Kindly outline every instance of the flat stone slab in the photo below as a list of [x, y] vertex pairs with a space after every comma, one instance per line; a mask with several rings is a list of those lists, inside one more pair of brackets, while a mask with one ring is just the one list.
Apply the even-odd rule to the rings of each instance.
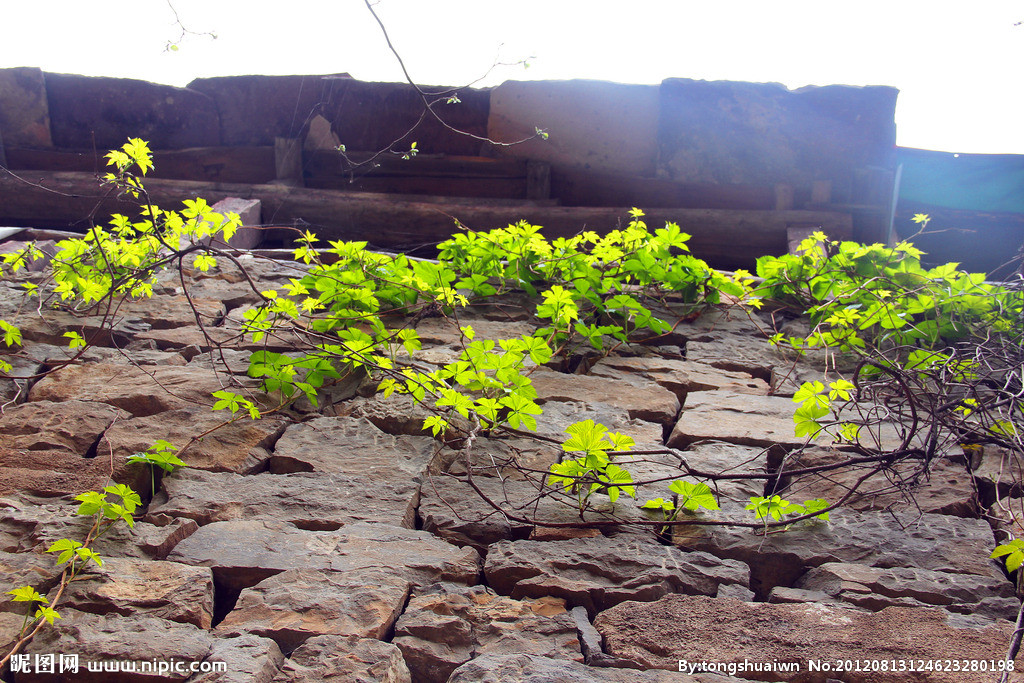
[[34, 385], [29, 394], [29, 401], [51, 400], [59, 402], [73, 399], [97, 401], [118, 407], [137, 417], [198, 405], [213, 405], [212, 393], [224, 388], [213, 372], [197, 368], [155, 366], [144, 370], [127, 364], [97, 363], [78, 366], [67, 366], [51, 373]]
[[632, 535], [613, 537], [576, 538], [558, 541], [505, 541], [492, 545], [488, 552], [484, 569], [488, 584], [498, 592], [516, 598], [552, 596], [563, 598], [572, 606], [584, 606], [592, 615], [624, 600], [654, 600], [668, 593], [716, 595], [721, 584], [748, 585], [749, 568], [741, 562], [720, 559], [703, 552], [684, 552]]
[[[965, 465], [951, 458], [935, 457], [929, 464], [928, 476], [915, 476], [924, 464], [919, 460], [908, 460], [896, 465], [884, 468], [858, 485], [858, 481], [878, 466], [871, 463], [841, 469], [829, 470], [793, 478], [783, 495], [798, 500], [821, 498], [837, 502], [856, 488], [855, 492], [843, 507], [860, 511], [898, 509], [908, 512], [920, 510], [925, 512], [971, 518], [976, 517], [979, 508], [975, 486]], [[822, 448], [813, 448], [794, 454], [786, 461], [786, 469], [807, 468], [840, 463], [856, 455]]]
[[755, 378], [748, 373], [718, 369], [706, 364], [691, 361], [656, 357], [627, 357], [607, 356], [598, 360], [590, 370], [588, 375], [621, 381], [627, 381], [640, 377], [652, 381], [673, 392], [682, 403], [690, 392], [722, 390], [738, 393], [767, 394], [770, 388], [764, 380]]
[[[675, 545], [745, 562], [751, 566], [751, 589], [765, 598], [774, 586], [790, 586], [809, 569], [830, 562], [854, 563], [883, 568], [908, 567], [983, 577], [987, 580], [998, 580], [1003, 577], [996, 562], [988, 558], [995, 543], [991, 527], [981, 520], [920, 513], [858, 512], [842, 510], [833, 513], [829, 522], [814, 519], [798, 523], [783, 533], [772, 533], [766, 537], [756, 529], [727, 526], [676, 526], [673, 530]], [[756, 521], [752, 512], [737, 508], [724, 508], [702, 516], [708, 519], [749, 522]]]
[[449, 683], [577, 683], [584, 681], [598, 683], [741, 683], [742, 679], [706, 673], [691, 675], [656, 670], [642, 671], [634, 669], [592, 667], [578, 662], [524, 654], [498, 655], [487, 654], [476, 658], [458, 668], [449, 679]]
[[691, 443], [705, 439], [722, 441], [749, 446], [766, 447], [776, 444], [799, 446], [804, 441], [794, 436], [793, 415], [797, 407], [790, 399], [722, 391], [708, 391], [689, 394], [685, 404], [667, 442], [672, 448], [685, 448]]
[[[0, 438], [3, 450], [42, 451], [61, 451], [84, 457], [93, 451], [99, 439], [115, 420], [130, 417], [128, 413], [106, 404], [87, 400], [71, 400], [66, 402], [38, 401], [7, 407], [0, 416]], [[5, 457], [4, 464], [8, 464]]]
[[137, 464], [128, 464], [125, 457], [115, 459], [112, 464], [110, 458], [87, 457], [62, 450], [24, 450], [10, 451], [0, 444], [0, 496], [12, 495], [22, 492], [47, 498], [77, 495], [86, 491], [99, 490], [108, 484], [112, 478], [118, 483], [126, 484], [146, 497], [151, 489], [149, 472], [145, 466]]
[[425, 683], [445, 683], [456, 668], [475, 657], [491, 654], [526, 654], [579, 661], [582, 657], [574, 621], [561, 600], [518, 601], [498, 595], [484, 586], [463, 587], [440, 585], [412, 598], [396, 626], [394, 642], [402, 651], [405, 661], [416, 680]]
[[[203, 661], [210, 652], [215, 640], [208, 632], [195, 626], [149, 616], [95, 615], [68, 608], [59, 610], [63, 617], [40, 631], [24, 650], [26, 654], [41, 655], [57, 653], [79, 655], [80, 668], [71, 680], [92, 683], [104, 683], [112, 680], [110, 671], [89, 671], [86, 662], [99, 663], [110, 660], [120, 660], [135, 663], [137, 671], [133, 673], [122, 672], [116, 680], [132, 683], [156, 683], [160, 681], [183, 681], [190, 675], [187, 666], [181, 670], [159, 671], [154, 663]], [[34, 673], [30, 675], [18, 674], [18, 680], [33, 681], [55, 680], [47, 674]]]
[[[503, 540], [512, 540], [515, 535], [523, 539], [528, 535], [532, 525], [511, 520], [484, 500], [469, 484], [458, 479], [434, 476], [423, 485], [418, 512], [422, 520], [422, 528], [454, 544], [472, 546], [483, 552], [490, 544]], [[517, 515], [527, 516], [533, 514], [529, 503], [538, 497], [538, 489], [528, 482], [495, 477], [475, 476], [474, 483], [493, 501]]]
[[723, 370], [747, 373], [766, 382], [770, 383], [775, 367], [792, 365], [794, 359], [788, 359], [770, 344], [766, 338], [762, 336], [713, 331], [705, 334], [694, 334], [686, 344], [686, 360], [701, 363]]
[[235, 636], [247, 633], [273, 639], [285, 654], [290, 653], [311, 637], [322, 635], [357, 636], [363, 638], [384, 639], [406, 604], [411, 586], [407, 580], [375, 571], [337, 572], [320, 570], [296, 569], [277, 574], [241, 592], [234, 608], [216, 628], [217, 635]]
[[91, 563], [68, 588], [61, 599], [61, 604], [85, 612], [102, 615], [108, 614], [150, 616], [192, 625], [208, 630], [212, 624], [214, 590], [212, 573], [208, 568], [187, 566], [180, 563], [111, 557], [104, 559], [102, 568]]
[[627, 411], [630, 418], [652, 422], [666, 426], [672, 424], [679, 412], [680, 403], [675, 394], [653, 382], [639, 377], [630, 381], [627, 388], [621, 382], [595, 376], [566, 374], [541, 368], [532, 374], [531, 379], [538, 395], [537, 402], [543, 404], [549, 402], [574, 402], [583, 401], [590, 404], [605, 404]]
[[368, 521], [414, 528], [420, 486], [410, 476], [389, 478], [380, 472], [358, 473], [354, 476], [325, 473], [312, 473], [240, 475], [231, 473], [215, 473], [186, 469], [164, 478], [163, 488], [150, 507], [147, 519], [153, 521], [164, 515], [195, 520], [199, 525], [236, 520], [262, 520], [286, 522], [303, 529], [321, 531], [338, 529], [353, 522]]
[[591, 396], [581, 395], [574, 400], [558, 401], [550, 400], [541, 406], [543, 414], [536, 416], [538, 434], [561, 442], [569, 438], [564, 430], [571, 424], [589, 419], [604, 426], [610, 431], [616, 431], [633, 438], [638, 447], [662, 447], [663, 441], [664, 427], [659, 423], [631, 417], [630, 411], [624, 407], [593, 401]]
[[412, 678], [398, 647], [391, 643], [354, 636], [323, 635], [311, 638], [301, 645], [284, 663], [279, 674], [273, 679], [273, 683], [320, 683], [326, 681], [345, 683], [412, 683]]
[[290, 426], [278, 440], [268, 464], [268, 471], [277, 474], [293, 472], [311, 472], [345, 474], [358, 473], [369, 476], [372, 472], [390, 478], [398, 476], [420, 477], [428, 471], [437, 449], [437, 442], [430, 437], [395, 436], [384, 432], [366, 419], [350, 417], [323, 417]]
[[[594, 624], [604, 637], [607, 652], [638, 667], [678, 671], [679, 661], [770, 666], [770, 671], [733, 672], [756, 680], [824, 683], [831, 678], [827, 672], [810, 672], [809, 662], [870, 661], [1003, 660], [1013, 627], [1009, 622], [982, 624], [941, 610], [893, 607], [874, 613], [834, 605], [750, 603], [728, 598], [682, 595], [668, 595], [654, 602], [625, 602], [599, 614]], [[890, 683], [909, 681], [961, 682], [965, 680], [989, 680], [991, 674], [979, 677], [961, 672], [871, 672], [846, 679]], [[779, 665], [798, 665], [792, 670], [781, 670]], [[1021, 680], [1018, 673], [1010, 680]]]
[[[270, 455], [269, 450], [283, 430], [285, 422], [272, 416], [253, 421], [247, 417], [225, 424], [232, 417], [228, 411], [213, 411], [207, 406], [193, 406], [152, 415], [117, 421], [105, 432], [97, 450], [106, 455], [113, 453], [115, 457], [127, 457], [137, 452], [145, 451], [159, 438], [179, 447], [187, 447], [178, 455], [190, 468], [218, 472], [234, 472], [248, 474], [259, 470]], [[189, 444], [194, 437], [206, 433], [203, 437], [194, 443]]]
[[796, 584], [796, 588], [824, 593], [829, 596], [857, 606], [876, 611], [892, 606], [922, 607], [939, 606], [954, 612], [969, 614], [978, 614], [1015, 621], [1021, 602], [1015, 597], [1013, 584], [1009, 580], [902, 567], [882, 568], [846, 563], [827, 563], [809, 570]]
[[[0, 498], [0, 551], [16, 553], [30, 552], [42, 553], [54, 542], [62, 538], [85, 538], [93, 519], [75, 514], [80, 503], [68, 497], [54, 499], [46, 498], [33, 498], [25, 493]], [[122, 523], [116, 524], [93, 544], [93, 548], [104, 557], [130, 557], [144, 559], [164, 559], [172, 548], [198, 528], [193, 520], [161, 520], [161, 526], [137, 521], [132, 529]]]
[[232, 521], [212, 523], [202, 527], [178, 545], [168, 556], [168, 560], [213, 568], [215, 579], [230, 587], [240, 589], [252, 586], [273, 575], [291, 569], [321, 569], [345, 572], [363, 569], [388, 568], [389, 572], [416, 585], [442, 581], [471, 584], [476, 582], [480, 569], [480, 555], [472, 548], [459, 549], [427, 533], [388, 525], [362, 522], [349, 525], [338, 531], [306, 531], [289, 524], [267, 521]]

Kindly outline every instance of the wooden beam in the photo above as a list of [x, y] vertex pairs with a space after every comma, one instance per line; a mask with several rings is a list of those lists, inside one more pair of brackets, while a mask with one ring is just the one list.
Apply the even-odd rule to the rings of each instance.
[[[286, 226], [299, 221], [323, 239], [366, 240], [376, 246], [397, 249], [421, 248], [420, 253], [432, 255], [430, 246], [458, 231], [456, 222], [471, 229], [484, 230], [505, 226], [521, 219], [542, 227], [548, 237], [569, 236], [585, 229], [603, 232], [623, 226], [629, 221], [628, 207], [562, 207], [533, 202], [487, 202], [440, 199], [425, 201], [367, 193], [350, 193], [273, 185], [246, 185], [151, 179], [145, 183], [152, 200], [164, 208], [175, 208], [181, 200], [201, 196], [212, 204], [229, 196], [262, 200], [264, 217], [272, 217], [277, 225]], [[848, 214], [824, 211], [753, 211], [718, 209], [651, 209], [645, 218], [652, 230], [667, 221], [677, 222], [692, 238], [689, 245], [695, 255], [723, 268], [750, 267], [759, 255], [786, 253], [788, 227], [816, 225], [838, 239], [849, 237], [852, 222]], [[49, 227], [85, 226], [92, 215], [102, 223], [111, 212], [134, 214], [131, 203], [117, 198], [100, 188], [94, 175], [79, 173], [33, 172], [25, 177], [32, 185], [7, 176], [0, 178], [0, 222], [7, 220]], [[294, 233], [279, 229], [275, 236], [284, 240]]]
[[[216, 182], [249, 183], [265, 183], [275, 179], [274, 147], [210, 147], [175, 150], [163, 150], [154, 152], [154, 168], [148, 177]], [[64, 171], [99, 172], [106, 168], [106, 160], [101, 152], [89, 150], [66, 150], [15, 148], [7, 148], [11, 170]]]

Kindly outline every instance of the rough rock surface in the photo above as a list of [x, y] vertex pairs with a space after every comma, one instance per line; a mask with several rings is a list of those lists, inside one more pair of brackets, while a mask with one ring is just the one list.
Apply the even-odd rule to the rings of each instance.
[[218, 626], [216, 630], [219, 635], [234, 636], [248, 633], [273, 639], [286, 655], [311, 637], [321, 635], [357, 636], [363, 638], [384, 639], [405, 605], [410, 589], [408, 581], [378, 571], [340, 572], [301, 569], [285, 571], [242, 591], [234, 608]]
[[44, 74], [40, 69], [31, 67], [0, 68], [0, 131], [2, 131], [4, 144], [8, 147], [52, 147], [51, 128], [46, 92]]
[[[969, 659], [1002, 660], [1013, 624], [1006, 622], [980, 622], [962, 619], [939, 610], [891, 607], [875, 614], [827, 604], [788, 604], [750, 603], [732, 599], [682, 595], [668, 595], [655, 602], [625, 602], [599, 615], [594, 623], [605, 638], [606, 651], [639, 667], [678, 670], [678, 660], [764, 665], [799, 664], [798, 671], [746, 671], [739, 675], [753, 680], [825, 683], [831, 678], [828, 673], [810, 671], [809, 660], [833, 663], [843, 660], [867, 661], [956, 660]], [[963, 672], [868, 672], [844, 676], [847, 680], [874, 683], [908, 681], [965, 681]], [[1022, 680], [1020, 673], [1010, 680]]]
[[212, 473], [193, 470], [167, 479], [163, 490], [150, 509], [150, 514], [192, 519], [201, 525], [236, 520], [274, 520], [293, 524], [303, 529], [320, 531], [339, 529], [349, 522], [370, 521], [413, 528], [420, 486], [408, 480], [371, 479], [369, 473], [362, 477], [339, 474], [299, 473], [281, 475], [267, 474], [244, 476], [231, 473]]
[[627, 388], [621, 383], [589, 375], [569, 375], [548, 370], [540, 370], [530, 375], [538, 396], [538, 402], [575, 402], [583, 396], [588, 403], [604, 404], [626, 410], [630, 418], [671, 426], [679, 412], [679, 401], [673, 393], [653, 382], [638, 377], [628, 383]]
[[430, 437], [393, 436], [383, 432], [367, 420], [348, 417], [329, 418], [325, 417], [294, 425], [288, 428], [276, 443], [273, 454], [268, 463], [268, 471], [280, 474], [291, 472], [313, 472], [328, 473], [371, 472], [392, 475], [420, 476], [427, 471], [436, 449]]
[[[205, 407], [193, 406], [181, 409], [164, 411], [150, 416], [119, 420], [106, 430], [96, 452], [122, 457], [145, 450], [159, 438], [185, 449], [179, 455], [191, 468], [216, 472], [235, 472], [241, 474], [250, 474], [260, 470], [270, 454], [269, 449], [285, 427], [283, 421], [270, 417], [256, 421], [237, 421], [220, 427], [229, 417], [228, 413], [212, 411]], [[206, 434], [200, 440], [190, 443], [197, 434]]]
[[399, 650], [394, 644], [378, 640], [348, 636], [321, 635], [311, 638], [301, 645], [284, 663], [279, 674], [273, 679], [275, 683], [319, 683], [323, 681], [348, 681], [363, 683], [412, 683], [412, 678]]
[[337, 531], [306, 531], [285, 523], [265, 521], [214, 522], [202, 527], [175, 547], [167, 559], [187, 564], [212, 567], [216, 580], [238, 588], [251, 586], [268, 577], [289, 569], [322, 569], [342, 572], [385, 567], [415, 584], [424, 584], [443, 580], [470, 584], [475, 582], [479, 574], [479, 554], [473, 549], [459, 549], [426, 533], [383, 524], [359, 523], [348, 525]]
[[50, 400], [58, 402], [73, 399], [98, 401], [118, 407], [137, 417], [152, 415], [169, 410], [185, 408], [197, 404], [207, 404], [211, 394], [223, 388], [214, 373], [192, 368], [158, 366], [147, 371], [133, 366], [109, 363], [63, 367], [34, 384], [29, 396], [30, 401]]
[[163, 618], [172, 621], [191, 624], [207, 630], [212, 626], [214, 589], [212, 572], [208, 569], [171, 562], [142, 560], [130, 558], [107, 558], [101, 567], [90, 565], [66, 590], [62, 600], [62, 604], [84, 612], [120, 615], [136, 614]]
[[[85, 662], [102, 662], [108, 660], [120, 660], [134, 662], [139, 672], [125, 675], [119, 680], [130, 682], [183, 681], [190, 675], [187, 668], [160, 672], [156, 665], [160, 663], [203, 661], [210, 652], [215, 640], [209, 632], [190, 624], [184, 624], [155, 617], [135, 615], [96, 615], [65, 608], [61, 620], [56, 620], [53, 626], [41, 630], [25, 649], [28, 655], [58, 653], [79, 656], [80, 669], [73, 680], [101, 683], [111, 680], [109, 671], [89, 672]], [[28, 675], [19, 674], [19, 680], [32, 681], [55, 680], [46, 674], [33, 673]], [[145, 671], [143, 663], [149, 664], [150, 671]]]
[[[921, 461], [910, 461], [888, 468], [871, 476], [867, 465], [822, 472], [789, 479], [784, 494], [797, 500], [820, 498], [837, 502], [853, 492], [845, 506], [858, 511], [898, 509], [902, 511], [920, 510], [924, 512], [952, 515], [968, 518], [976, 517], [978, 510], [977, 493], [965, 465], [959, 460], [938, 456], [932, 462], [927, 476], [919, 476]], [[842, 462], [851, 457], [851, 453], [844, 453], [821, 448], [812, 448], [788, 460], [785, 469], [818, 467]]]
[[444, 683], [456, 668], [475, 657], [486, 655], [525, 654], [578, 661], [581, 657], [575, 623], [560, 600], [519, 601], [500, 596], [483, 586], [465, 587], [440, 585], [412, 598], [396, 627], [394, 642], [401, 650], [415, 680], [425, 683]]
[[217, 109], [212, 99], [197, 91], [123, 78], [92, 78], [75, 75], [47, 73], [45, 77], [54, 145], [60, 147], [86, 149], [117, 149], [130, 137], [140, 137], [148, 141], [153, 149], [159, 149], [213, 146], [221, 144]]
[[821, 592], [845, 602], [876, 611], [892, 606], [922, 607], [938, 605], [954, 612], [969, 614], [976, 613], [1013, 620], [1017, 617], [1019, 602], [1014, 596], [1013, 586], [1000, 577], [987, 577], [902, 567], [884, 568], [870, 567], [862, 564], [826, 563], [810, 570], [796, 582], [796, 588]]
[[269, 639], [251, 635], [245, 635], [234, 638], [216, 639], [205, 662], [212, 663], [217, 662], [223, 664], [223, 671], [212, 671], [192, 676], [193, 683], [271, 683], [285, 661], [283, 655], [275, 642]]
[[577, 683], [581, 681], [592, 681], [596, 683], [738, 683], [740, 679], [706, 673], [690, 675], [653, 670], [641, 671], [633, 669], [589, 667], [576, 662], [522, 654], [507, 655], [483, 655], [459, 667], [449, 679], [449, 683]]
[[776, 444], [798, 446], [803, 442], [793, 437], [793, 402], [785, 398], [719, 391], [707, 391], [689, 395], [677, 422], [667, 442], [670, 447], [683, 448], [699, 440], [714, 439], [742, 445], [766, 447]]
[[[858, 563], [878, 567], [910, 567], [990, 578], [1002, 576], [998, 566], [988, 556], [993, 543], [991, 530], [985, 522], [943, 515], [921, 514], [896, 515], [889, 512], [864, 512], [845, 511], [826, 522], [814, 519], [800, 523], [800, 533], [771, 534], [766, 537], [739, 526], [684, 526], [675, 528], [674, 536], [677, 546], [743, 561], [751, 566], [751, 589], [764, 598], [774, 586], [789, 586], [809, 568], [832, 562]], [[722, 510], [730, 519], [750, 523], [753, 517], [749, 512]]]
[[500, 593], [519, 598], [551, 595], [563, 598], [572, 606], [585, 606], [592, 615], [624, 600], [653, 600], [665, 594], [678, 592], [694, 594], [716, 595], [720, 584], [748, 584], [748, 568], [740, 562], [723, 560], [702, 552], [681, 552], [671, 547], [631, 537], [601, 537], [552, 541], [505, 541], [492, 545], [487, 555], [484, 569], [488, 584]]

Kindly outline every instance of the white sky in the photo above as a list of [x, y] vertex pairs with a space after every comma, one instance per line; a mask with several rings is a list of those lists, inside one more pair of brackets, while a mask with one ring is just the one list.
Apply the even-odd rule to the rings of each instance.
[[[632, 0], [628, 2], [561, 0], [380, 0], [376, 7], [414, 78], [423, 84], [462, 85], [484, 74], [497, 56], [508, 63], [530, 57], [530, 67], [497, 68], [481, 85], [495, 85], [505, 80], [586, 78], [654, 84], [668, 77], [778, 82], [793, 88], [811, 84], [890, 85], [901, 89], [897, 107], [898, 145], [951, 151], [1024, 154], [1024, 25], [1024, 0], [856, 0]], [[191, 31], [214, 31], [219, 39], [187, 35], [176, 53], [163, 48], [180, 34], [166, 0], [0, 0], [5, 25], [0, 36], [0, 67], [38, 66], [48, 71], [139, 78], [181, 86], [201, 76], [348, 72], [362, 80], [399, 81], [402, 75], [362, 0], [172, 0], [179, 17]]]

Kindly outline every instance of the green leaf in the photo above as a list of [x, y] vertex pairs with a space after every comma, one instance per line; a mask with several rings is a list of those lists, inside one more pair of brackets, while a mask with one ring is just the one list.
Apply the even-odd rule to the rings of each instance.
[[1012, 572], [1018, 569], [1024, 562], [1024, 539], [1013, 539], [1008, 543], [997, 546], [990, 556], [993, 559], [1005, 556], [1005, 565], [1008, 571]]
[[[825, 499], [812, 499], [804, 502], [803, 506], [804, 510], [804, 514], [813, 514], [830, 506]], [[829, 520], [829, 512], [824, 512], [815, 516], [818, 518], [827, 521]]]
[[30, 586], [24, 586], [6, 592], [6, 594], [12, 595], [15, 602], [39, 602], [45, 604], [49, 603], [48, 599]]
[[53, 624], [55, 619], [59, 619], [61, 618], [58, 612], [51, 607], [43, 606], [38, 609], [35, 614], [35, 619], [44, 619], [51, 625]]
[[586, 453], [601, 452], [611, 449], [613, 443], [603, 441], [603, 436], [606, 431], [605, 425], [595, 424], [593, 420], [588, 420], [576, 422], [564, 430], [571, 437], [562, 444], [563, 451], [570, 452], [577, 452], [581, 451]]
[[99, 512], [107, 502], [102, 493], [94, 491], [92, 491], [76, 495], [75, 500], [82, 502], [76, 514], [87, 516], [91, 516]]
[[435, 438], [449, 429], [449, 422], [440, 416], [432, 415], [424, 419], [424, 430], [430, 429]]
[[69, 349], [85, 348], [86, 342], [82, 335], [74, 331], [64, 332], [63, 336], [69, 338]]
[[648, 500], [640, 508], [659, 510], [668, 515], [674, 511], [676, 507], [672, 500], [659, 497], [659, 498]]
[[193, 267], [203, 272], [208, 272], [210, 268], [217, 266], [217, 259], [211, 255], [203, 253], [196, 256], [193, 262]]
[[694, 511], [704, 508], [710, 510], [719, 510], [719, 505], [713, 493], [708, 485], [702, 482], [695, 484], [682, 480], [676, 480], [670, 484], [669, 489], [678, 495], [679, 506], [689, 510]]
[[67, 562], [73, 558], [76, 554], [76, 550], [82, 546], [82, 544], [67, 538], [62, 538], [50, 545], [46, 552], [52, 552], [59, 553], [57, 563], [62, 564]]
[[10, 347], [21, 345], [22, 341], [22, 336], [20, 330], [18, 328], [4, 320], [0, 320], [0, 330], [2, 330], [4, 334], [4, 341], [7, 346]]

